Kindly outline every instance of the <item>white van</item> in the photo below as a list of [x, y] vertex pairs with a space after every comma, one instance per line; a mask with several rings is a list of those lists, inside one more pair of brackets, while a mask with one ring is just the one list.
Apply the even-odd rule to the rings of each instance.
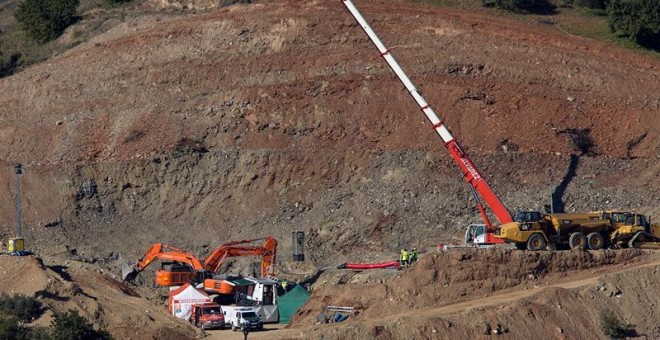
[[263, 330], [263, 322], [257, 313], [257, 309], [252, 307], [224, 306], [222, 306], [224, 317], [225, 315], [225, 324], [230, 327], [234, 331], [240, 330], [244, 325], [249, 331], [259, 330]]

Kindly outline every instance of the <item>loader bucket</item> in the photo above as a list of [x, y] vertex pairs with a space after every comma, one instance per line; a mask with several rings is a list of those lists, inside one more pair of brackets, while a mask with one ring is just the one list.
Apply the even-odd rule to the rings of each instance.
[[133, 281], [137, 275], [138, 274], [138, 270], [132, 265], [125, 263], [122, 266], [122, 280], [125, 281]]

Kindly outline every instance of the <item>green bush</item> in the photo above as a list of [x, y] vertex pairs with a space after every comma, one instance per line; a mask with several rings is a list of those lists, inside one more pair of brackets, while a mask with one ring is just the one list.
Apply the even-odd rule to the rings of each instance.
[[15, 17], [23, 31], [29, 36], [37, 41], [43, 43], [55, 39], [74, 21], [77, 8], [79, 4], [79, 0], [25, 0], [19, 4], [15, 13]]
[[20, 325], [17, 317], [11, 316], [0, 316], [0, 340], [25, 340], [29, 339], [30, 330], [27, 328]]
[[553, 13], [556, 7], [550, 0], [482, 0], [482, 4], [487, 7], [493, 6], [502, 9], [518, 13], [533, 13], [544, 14]]
[[52, 339], [51, 332], [52, 334], [52, 329], [48, 327], [36, 326], [32, 326], [29, 335], [29, 339], [32, 340], [52, 340]]
[[0, 52], [0, 78], [13, 74], [19, 66], [19, 62], [21, 55], [20, 53], [13, 53], [7, 58], [2, 55], [2, 52]]
[[609, 0], [574, 0], [573, 3], [576, 6], [580, 7], [584, 7], [594, 9], [604, 9], [607, 7]]
[[100, 340], [111, 339], [111, 337], [107, 331], [103, 330], [95, 330], [90, 322], [79, 314], [76, 310], [69, 310], [64, 313], [56, 313], [52, 322], [52, 326], [54, 329], [52, 335], [52, 340]]
[[636, 332], [632, 326], [628, 324], [623, 324], [614, 314], [611, 310], [603, 310], [600, 315], [600, 321], [601, 329], [606, 336], [612, 338], [618, 338], [632, 336], [636, 336]]
[[20, 294], [15, 294], [11, 297], [4, 293], [0, 297], [0, 313], [9, 316], [13, 316], [24, 322], [29, 322], [41, 315], [42, 310], [40, 302], [33, 297]]
[[653, 49], [660, 50], [660, 1], [656, 0], [610, 0], [607, 10], [609, 17], [609, 25], [612, 32], [622, 36], [626, 36], [640, 45]]

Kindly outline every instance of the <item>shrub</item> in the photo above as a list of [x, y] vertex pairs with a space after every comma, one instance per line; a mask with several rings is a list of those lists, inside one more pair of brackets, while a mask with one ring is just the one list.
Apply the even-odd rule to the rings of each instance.
[[29, 339], [32, 340], [52, 340], [51, 332], [52, 334], [52, 329], [48, 327], [36, 326], [32, 326], [29, 335]]
[[19, 62], [21, 55], [20, 53], [15, 53], [10, 55], [8, 59], [2, 56], [2, 52], [0, 52], [0, 78], [13, 74], [19, 66]]
[[90, 322], [79, 314], [76, 310], [69, 310], [64, 313], [56, 313], [52, 322], [53, 329], [52, 338], [54, 340], [97, 340], [112, 339], [106, 330], [95, 330]]
[[23, 31], [29, 36], [35, 40], [42, 43], [52, 40], [58, 37], [69, 25], [73, 23], [79, 2], [79, 0], [25, 0], [18, 5], [15, 13], [15, 17]]
[[632, 325], [627, 324], [623, 324], [614, 314], [611, 310], [603, 310], [600, 315], [600, 321], [601, 329], [606, 336], [612, 338], [619, 338], [629, 336], [636, 336], [636, 332]]
[[607, 7], [609, 0], [574, 0], [573, 4], [576, 6], [589, 8], [594, 9], [604, 9]]
[[494, 6], [501, 9], [507, 10], [518, 13], [537, 13], [544, 14], [553, 13], [556, 7], [550, 0], [482, 0], [482, 4], [485, 6]]
[[25, 340], [29, 339], [30, 330], [20, 325], [17, 317], [11, 316], [0, 316], [0, 340]]
[[660, 50], [660, 1], [656, 0], [610, 0], [607, 10], [609, 17], [609, 24], [610, 28], [613, 32], [622, 36], [626, 36], [643, 46], [654, 49]]
[[0, 312], [5, 315], [13, 316], [24, 322], [29, 322], [40, 315], [42, 310], [41, 307], [41, 303], [33, 297], [20, 294], [16, 294], [11, 297], [4, 293], [0, 297]]

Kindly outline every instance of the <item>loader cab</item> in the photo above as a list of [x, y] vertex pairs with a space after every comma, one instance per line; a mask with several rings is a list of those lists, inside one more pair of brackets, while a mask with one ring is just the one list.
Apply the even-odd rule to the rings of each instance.
[[517, 222], [521, 223], [534, 222], [538, 222], [542, 220], [543, 218], [541, 213], [537, 211], [517, 211], [514, 217], [514, 221]]

